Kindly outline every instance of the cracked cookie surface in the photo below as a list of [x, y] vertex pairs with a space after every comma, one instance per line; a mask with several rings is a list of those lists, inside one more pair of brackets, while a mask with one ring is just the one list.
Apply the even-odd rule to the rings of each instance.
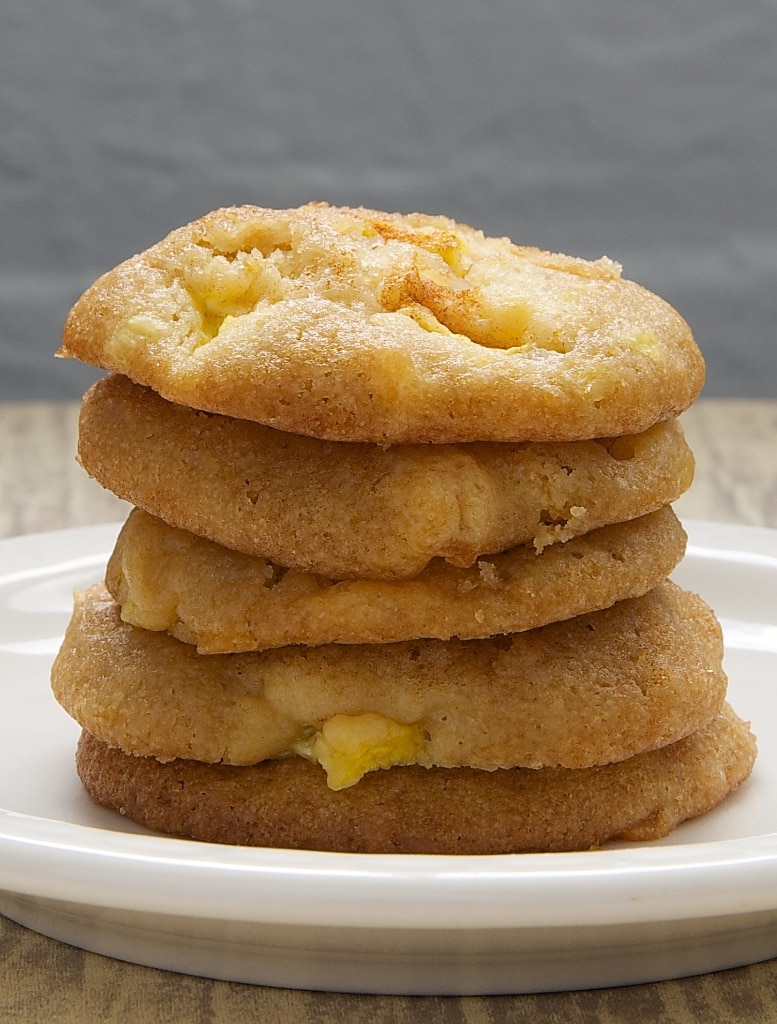
[[569, 440], [636, 433], [682, 412], [695, 398], [703, 384], [704, 365], [687, 324], [666, 302], [621, 276], [619, 266], [606, 258], [593, 262], [519, 246], [442, 217], [393, 214], [312, 204], [289, 211], [242, 207], [213, 211], [104, 275], [78, 301], [68, 317], [59, 354], [122, 373], [178, 403], [323, 438], [380, 442]]

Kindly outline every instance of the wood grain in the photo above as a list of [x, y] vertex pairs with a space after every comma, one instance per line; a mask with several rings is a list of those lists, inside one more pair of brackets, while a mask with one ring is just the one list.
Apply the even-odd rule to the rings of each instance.
[[404, 1024], [606, 1024], [665, 1021], [675, 1024], [772, 1024], [777, 1017], [777, 962], [773, 961], [709, 975], [654, 984], [576, 992], [483, 997], [417, 997], [352, 995], [274, 989], [191, 977], [118, 962], [56, 942], [0, 917], [0, 1020], [38, 1024], [230, 1024]]
[[696, 476], [690, 491], [674, 506], [681, 518], [698, 518], [721, 522], [777, 527], [777, 402], [728, 400], [701, 400], [682, 419], [688, 441], [696, 457]]
[[89, 478], [76, 461], [78, 403], [1, 403], [0, 408], [0, 494], [0, 537], [31, 533], [123, 519], [129, 507]]
[[[729, 1022], [763, 1023], [777, 1021], [777, 960], [691, 979], [617, 989], [490, 998], [384, 997], [302, 992], [241, 985], [166, 973], [114, 961], [58, 943], [0, 917], [0, 1020], [53, 1024], [81, 1024], [123, 1022], [231, 1024], [266, 1021], [276, 1024], [348, 1024], [368, 1021], [377, 1024], [515, 1024], [541, 1021], [550, 1024], [613, 1024], [626, 1021]], [[0, 537], [124, 518], [127, 507], [87, 478], [75, 460], [77, 405], [72, 403], [0, 404]], [[676, 506], [680, 516], [777, 527], [777, 402], [701, 401], [683, 417], [686, 431], [697, 458], [697, 474], [693, 489]]]

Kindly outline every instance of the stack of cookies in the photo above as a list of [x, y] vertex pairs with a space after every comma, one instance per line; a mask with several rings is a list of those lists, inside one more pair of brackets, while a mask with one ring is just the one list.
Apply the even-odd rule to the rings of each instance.
[[285, 212], [246, 207], [213, 212], [103, 276], [78, 302], [67, 320], [61, 352], [111, 371], [83, 399], [78, 454], [87, 472], [133, 506], [100, 584], [80, 594], [51, 678], [56, 698], [84, 729], [75, 760], [91, 798], [150, 828], [209, 841], [341, 851], [469, 854], [586, 849], [614, 839], [651, 840], [713, 807], [750, 775], [756, 752], [750, 730], [727, 705], [720, 627], [705, 602], [667, 579], [684, 554], [685, 535], [670, 505], [691, 483], [694, 463], [677, 419], [702, 388], [703, 362], [686, 323], [666, 303], [627, 280], [610, 260], [591, 262], [515, 246], [440, 217], [311, 206]]

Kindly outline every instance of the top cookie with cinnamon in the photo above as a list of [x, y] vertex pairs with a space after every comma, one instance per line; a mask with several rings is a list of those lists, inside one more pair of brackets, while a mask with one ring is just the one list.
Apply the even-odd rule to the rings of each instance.
[[247, 206], [218, 210], [184, 227], [104, 275], [79, 299], [68, 317], [59, 354], [124, 374], [180, 404], [327, 439], [379, 442], [558, 441], [636, 433], [682, 412], [695, 400], [704, 380], [704, 364], [687, 324], [666, 302], [620, 275], [620, 267], [605, 257], [594, 262], [517, 246], [443, 217], [393, 214], [312, 204], [289, 211]]

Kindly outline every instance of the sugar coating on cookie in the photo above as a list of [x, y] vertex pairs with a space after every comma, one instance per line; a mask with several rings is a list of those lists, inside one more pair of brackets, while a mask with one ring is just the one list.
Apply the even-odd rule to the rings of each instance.
[[141, 630], [122, 622], [117, 606], [100, 584], [81, 594], [51, 674], [54, 696], [80, 725], [103, 741], [136, 755], [244, 764], [295, 752], [330, 765], [340, 780], [347, 776], [351, 758], [364, 768], [386, 767], [387, 746], [398, 752], [397, 762], [448, 767], [464, 765], [486, 770], [517, 766], [586, 767], [618, 760], [675, 741], [705, 724], [718, 712], [726, 693], [721, 631], [713, 614], [702, 600], [666, 581], [642, 597], [620, 602], [609, 609], [505, 637], [466, 641], [419, 640], [391, 644], [290, 647], [256, 653], [204, 656], [164, 633]]
[[249, 421], [203, 413], [167, 401], [119, 374], [97, 383], [84, 398], [79, 426], [79, 457], [85, 469], [107, 489], [166, 522], [239, 551], [269, 559], [279, 565], [335, 578], [406, 578], [416, 575], [436, 556], [461, 566], [473, 565], [478, 557], [530, 542], [538, 549], [611, 523], [633, 519], [674, 501], [692, 482], [694, 462], [678, 420], [661, 423], [638, 435], [590, 441], [509, 444], [396, 445], [385, 449], [377, 445], [334, 442], [280, 432]]
[[709, 811], [749, 777], [757, 750], [748, 726], [727, 707], [707, 726], [677, 743], [599, 768], [483, 771], [400, 767], [371, 774], [358, 785], [336, 793], [327, 787], [320, 768], [298, 757], [269, 761], [251, 768], [178, 761], [162, 764], [154, 758], [133, 757], [83, 732], [76, 757], [79, 774], [92, 799], [149, 828], [211, 842], [365, 853], [487, 854], [589, 850], [612, 840], [648, 841], [663, 838], [683, 821]]
[[479, 638], [529, 629], [607, 607], [616, 601], [642, 595], [671, 573], [684, 554], [686, 536], [672, 508], [666, 507], [637, 519], [607, 526], [537, 552], [531, 544], [479, 559], [471, 568], [458, 568], [438, 558], [410, 580], [331, 580], [315, 574], [289, 570], [263, 559], [237, 552], [170, 525], [135, 508], [120, 533], [106, 570], [106, 587], [119, 604], [123, 620], [144, 629], [163, 630], [208, 654], [258, 650], [294, 644], [361, 643], [375, 644], [422, 638]]
[[59, 354], [119, 372], [181, 404], [260, 422], [286, 431], [339, 440], [381, 442], [570, 440], [640, 432], [687, 409], [702, 388], [705, 367], [688, 325], [666, 302], [621, 276], [618, 265], [605, 258], [593, 262], [518, 246], [443, 217], [393, 214], [312, 204], [289, 211], [246, 206], [216, 211], [180, 229], [103, 276], [78, 301], [68, 317]]

